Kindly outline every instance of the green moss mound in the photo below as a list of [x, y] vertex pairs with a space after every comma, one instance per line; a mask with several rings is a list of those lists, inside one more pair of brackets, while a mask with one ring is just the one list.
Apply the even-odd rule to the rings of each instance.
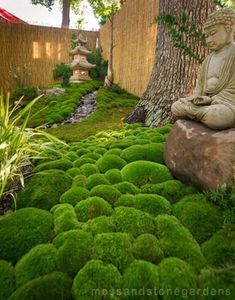
[[92, 152], [85, 154], [80, 157], [81, 159], [84, 158], [91, 158], [92, 159], [97, 160], [102, 156], [100, 154]]
[[119, 190], [120, 193], [125, 194], [138, 194], [140, 191], [138, 187], [137, 187], [133, 184], [129, 182], [125, 181], [118, 183], [114, 185], [115, 188]]
[[134, 208], [126, 207], [119, 207], [115, 209], [115, 213], [113, 215], [113, 219], [116, 226], [116, 230], [119, 232], [125, 232], [130, 234], [134, 237], [136, 237], [144, 233], [149, 233], [154, 234], [155, 232], [155, 228], [154, 219], [148, 214], [144, 212], [138, 210]]
[[124, 233], [102, 233], [104, 234], [99, 234], [95, 237], [94, 244], [95, 258], [101, 260], [106, 263], [110, 263], [116, 266], [121, 273], [130, 263], [133, 259], [132, 252], [131, 240], [128, 234]]
[[187, 195], [193, 194], [197, 192], [196, 188], [191, 186], [188, 186], [177, 180], [170, 180], [157, 184], [147, 184], [142, 187], [142, 193], [158, 194], [162, 196], [172, 203], [176, 203], [177, 202], [182, 198]]
[[125, 272], [123, 276], [123, 299], [135, 300], [139, 300], [152, 299], [150, 300], [158, 299], [155, 293], [159, 287], [159, 278], [157, 268], [156, 266], [149, 262], [137, 260], [131, 264]]
[[114, 148], [109, 150], [104, 154], [110, 155], [108, 154], [112, 154], [115, 155], [120, 156], [122, 152], [122, 150], [118, 148]]
[[137, 186], [141, 186], [148, 183], [158, 183], [166, 181], [172, 179], [170, 172], [166, 166], [157, 163], [145, 161], [137, 161], [130, 163], [124, 167], [121, 171], [122, 177], [124, 181], [128, 181], [136, 185]]
[[70, 160], [66, 159], [61, 159], [50, 162], [47, 162], [39, 164], [34, 170], [36, 172], [45, 171], [43, 170], [57, 169], [64, 170], [64, 171], [68, 170], [68, 169], [73, 167], [73, 163]]
[[84, 187], [85, 189], [86, 185], [87, 177], [84, 175], [77, 175], [73, 180], [72, 187], [75, 187], [77, 186]]
[[100, 233], [103, 233], [114, 232], [116, 228], [115, 227], [114, 223], [111, 217], [103, 216], [101, 216], [90, 220], [83, 226], [83, 230], [90, 232], [94, 235], [96, 235]]
[[119, 169], [110, 169], [112, 170], [108, 170], [105, 174], [106, 179], [112, 184], [116, 184], [117, 183], [122, 182], [122, 177], [121, 173]]
[[57, 261], [59, 270], [68, 274], [73, 278], [77, 273], [91, 258], [93, 242], [93, 238], [91, 233], [85, 232], [81, 230], [72, 230], [59, 234], [53, 241], [54, 246], [58, 249], [57, 252]]
[[113, 211], [113, 210], [110, 204], [102, 198], [98, 197], [91, 197], [87, 199], [82, 201], [81, 201], [75, 206], [75, 210], [77, 215], [78, 221], [83, 222], [85, 222], [89, 220], [103, 215], [108, 216], [112, 215]]
[[15, 289], [15, 272], [14, 268], [11, 263], [8, 262], [3, 260], [0, 260], [0, 299], [3, 300], [7, 300], [11, 294], [12, 294]]
[[234, 265], [235, 263], [235, 224], [230, 224], [232, 225], [227, 225], [222, 229], [218, 231], [207, 241], [202, 244], [201, 248], [204, 255], [209, 265], [213, 267], [222, 267], [226, 265]]
[[47, 243], [50, 239], [52, 235], [53, 225], [53, 218], [51, 214], [46, 211], [34, 208], [25, 208], [17, 211], [13, 213], [0, 217], [0, 258], [5, 260], [10, 261], [14, 264], [25, 254], [32, 248], [37, 245], [43, 243]]
[[122, 278], [119, 272], [116, 267], [110, 264], [106, 265], [102, 261], [98, 260], [91, 260], [80, 270], [74, 280], [72, 290], [74, 300], [81, 300], [100, 299], [115, 300], [119, 299], [115, 291], [121, 290], [122, 282]]
[[126, 164], [125, 160], [121, 159], [119, 156], [110, 154], [105, 155], [98, 160], [96, 164], [99, 169], [101, 173], [104, 173], [108, 171], [108, 170], [115, 169], [122, 169]]
[[51, 244], [42, 244], [33, 248], [17, 262], [15, 269], [17, 287], [25, 284], [29, 281], [38, 277], [57, 271], [57, 251], [55, 247]]
[[191, 195], [193, 196], [188, 196], [184, 198], [174, 205], [173, 209], [173, 213], [181, 222], [185, 227], [187, 227], [197, 241], [201, 243], [205, 241], [211, 237], [213, 233], [217, 231], [222, 225], [222, 216], [220, 212], [217, 207], [207, 201], [205, 195]]
[[117, 207], [122, 206], [133, 207], [134, 205], [134, 195], [130, 194], [123, 194], [125, 195], [121, 195], [115, 203], [115, 205], [113, 206]]
[[104, 199], [109, 203], [112, 205], [114, 204], [117, 199], [121, 196], [121, 194], [117, 189], [110, 185], [98, 185], [91, 190], [90, 195], [92, 196], [96, 196], [100, 197]]
[[134, 206], [135, 208], [146, 212], [154, 216], [156, 216], [160, 214], [170, 214], [171, 212], [171, 204], [163, 197], [158, 195], [150, 194], [140, 194], [134, 196]]
[[68, 169], [66, 172], [66, 174], [73, 178], [80, 174], [81, 174], [81, 172], [79, 168], [76, 168], [75, 167]]
[[79, 201], [84, 200], [89, 197], [89, 192], [86, 188], [82, 187], [73, 187], [71, 188], [61, 195], [60, 199], [60, 203], [68, 203], [74, 206], [79, 202]]
[[156, 217], [156, 224], [157, 236], [160, 243], [160, 247], [163, 251], [165, 256], [174, 256], [186, 261], [198, 271], [204, 267], [205, 263], [205, 259], [202, 254], [199, 246], [192, 236], [190, 232], [173, 216], [167, 215], [160, 215]]
[[96, 160], [89, 158], [80, 158], [76, 160], [75, 160], [73, 164], [74, 167], [80, 168], [82, 165], [90, 163], [88, 164], [95, 164], [96, 162]]
[[138, 236], [133, 245], [133, 253], [135, 258], [138, 259], [152, 262], [153, 263], [157, 264], [163, 259], [164, 255], [159, 245], [159, 242], [155, 236], [151, 234], [143, 234], [139, 236]]
[[87, 177], [88, 177], [93, 174], [99, 173], [99, 171], [96, 165], [91, 163], [85, 163], [87, 164], [83, 164], [80, 168], [81, 173]]
[[[163, 291], [163, 295], [162, 299], [166, 300], [185, 299], [198, 299], [197, 296], [192, 297], [186, 295], [190, 295], [190, 290], [192, 289], [196, 290], [197, 286], [197, 277], [192, 268], [192, 267], [182, 260], [178, 258], [173, 257], [163, 259], [157, 267], [159, 276], [160, 289]], [[173, 291], [172, 295], [171, 293], [167, 294], [167, 290]], [[174, 292], [178, 289], [178, 294]]]
[[89, 150], [84, 148], [81, 148], [77, 150], [76, 153], [79, 157], [80, 157], [86, 154], [90, 153], [90, 151]]
[[105, 148], [101, 147], [97, 147], [94, 151], [94, 153], [97, 153], [101, 155], [104, 155], [107, 151]]
[[134, 145], [129, 147], [124, 150], [123, 151], [120, 157], [124, 159], [125, 161], [129, 163], [135, 161], [142, 160], [155, 162], [163, 164], [163, 156], [164, 144], [162, 143], [154, 143], [156, 144], [138, 145]]
[[17, 207], [19, 208], [31, 206], [47, 210], [50, 210], [52, 206], [60, 202], [59, 201], [60, 197], [64, 192], [70, 188], [72, 182], [71, 178], [67, 175], [61, 170], [52, 170], [38, 173], [34, 175], [22, 191], [18, 194], [17, 201]]
[[58, 272], [54, 272], [54, 273], [37, 278], [29, 282], [22, 286], [13, 293], [9, 299], [10, 300], [67, 300], [71, 300], [71, 290], [72, 282], [70, 278], [65, 274]]
[[96, 186], [99, 185], [105, 184], [105, 185], [109, 184], [109, 181], [105, 178], [104, 174], [92, 174], [94, 175], [90, 175], [87, 179], [86, 185], [89, 190], [90, 190]]

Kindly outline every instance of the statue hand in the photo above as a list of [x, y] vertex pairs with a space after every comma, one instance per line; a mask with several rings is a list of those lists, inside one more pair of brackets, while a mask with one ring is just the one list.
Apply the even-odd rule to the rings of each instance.
[[212, 101], [212, 99], [210, 97], [206, 96], [199, 96], [195, 97], [192, 101], [192, 103], [199, 106], [204, 105], [210, 105]]

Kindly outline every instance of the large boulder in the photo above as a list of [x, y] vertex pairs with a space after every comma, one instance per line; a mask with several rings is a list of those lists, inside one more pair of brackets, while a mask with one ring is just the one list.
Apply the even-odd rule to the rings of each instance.
[[228, 185], [234, 183], [235, 169], [235, 129], [224, 130], [220, 131], [210, 129], [203, 125], [203, 124], [187, 120], [178, 120], [174, 126], [166, 141], [164, 155], [164, 161], [175, 177], [187, 183], [190, 183], [197, 186], [203, 190], [212, 190], [219, 187], [224, 184]]

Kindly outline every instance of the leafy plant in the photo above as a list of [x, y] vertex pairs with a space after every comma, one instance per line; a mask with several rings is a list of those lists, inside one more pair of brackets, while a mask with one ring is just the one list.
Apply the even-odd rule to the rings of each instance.
[[105, 77], [107, 74], [108, 65], [108, 61], [103, 59], [102, 54], [103, 51], [102, 48], [98, 48], [95, 54], [89, 54], [87, 58], [90, 63], [95, 64], [96, 64], [96, 67], [91, 69], [89, 72], [90, 77], [93, 79], [99, 80], [103, 81]]
[[21, 98], [21, 97], [25, 97], [23, 99], [24, 101], [28, 101], [34, 99], [36, 96], [36, 89], [33, 87], [20, 87], [15, 90], [11, 96], [11, 98], [14, 102], [15, 101]]
[[25, 64], [21, 67], [17, 66], [10, 66], [10, 69], [9, 74], [13, 79], [15, 82], [17, 86], [17, 87], [21, 88], [26, 86], [29, 78], [30, 78], [31, 74], [31, 73], [27, 64]]
[[72, 70], [71, 70], [70, 66], [64, 63], [60, 63], [62, 64], [57, 64], [53, 72], [54, 79], [62, 79], [61, 87], [65, 87], [69, 86], [69, 80], [72, 74]]

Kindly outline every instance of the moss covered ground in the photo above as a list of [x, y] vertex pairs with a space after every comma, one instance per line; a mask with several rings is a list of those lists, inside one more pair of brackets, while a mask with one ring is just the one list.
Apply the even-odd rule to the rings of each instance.
[[[75, 130], [71, 134], [69, 125], [51, 131], [63, 137], [67, 134], [71, 142], [62, 146], [60, 153], [44, 153], [44, 159], [34, 167], [34, 175], [18, 195], [17, 203], [18, 211], [0, 217], [0, 300], [24, 299], [29, 300], [62, 300], [155, 299], [167, 300], [172, 299], [235, 299], [234, 281], [235, 243], [235, 225], [231, 224], [224, 225], [223, 213], [219, 207], [208, 201], [206, 196], [194, 187], [184, 184], [173, 177], [163, 161], [164, 142], [171, 129], [170, 124], [160, 128], [146, 128], [138, 124], [124, 125], [118, 130], [107, 129], [90, 136], [89, 132], [96, 132], [97, 128], [90, 128], [104, 116], [106, 108], [102, 107], [103, 114], [99, 112], [80, 124], [76, 124], [78, 131], [76, 139]], [[119, 106], [129, 100], [101, 89], [99, 93], [107, 96], [107, 104], [109, 93], [111, 106], [119, 98]], [[86, 126], [92, 131], [83, 133]], [[82, 134], [88, 136], [81, 140]]]

